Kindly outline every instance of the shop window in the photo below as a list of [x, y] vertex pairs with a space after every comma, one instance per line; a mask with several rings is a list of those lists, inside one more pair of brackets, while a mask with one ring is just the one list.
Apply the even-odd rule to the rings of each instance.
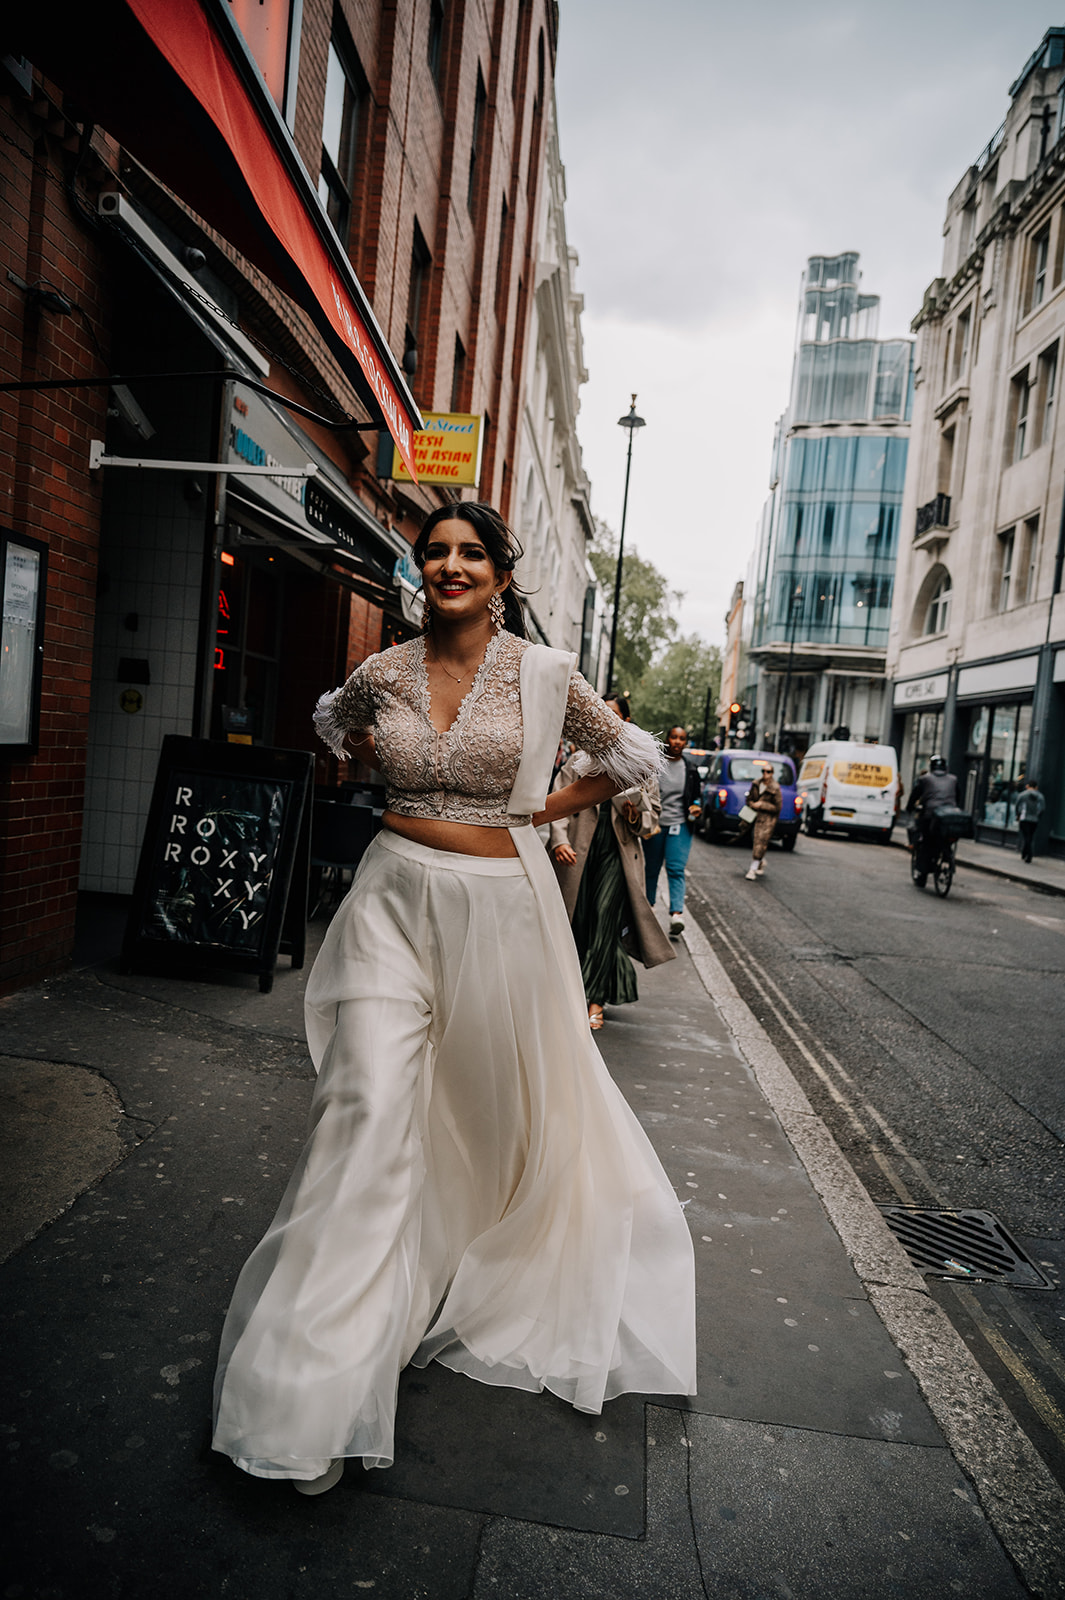
[[946, 632], [948, 627], [952, 584], [949, 574], [944, 574], [940, 579], [929, 602], [926, 612], [924, 630], [925, 635], [932, 635]]
[[966, 754], [966, 808], [974, 811], [977, 820], [982, 826], [1016, 832], [1015, 801], [1025, 785], [1032, 707], [1027, 705], [983, 705], [971, 710], [968, 746]]
[[35, 755], [38, 749], [43, 655], [43, 637], [48, 551], [42, 542], [5, 530], [0, 530], [0, 582], [2, 586], [2, 607], [0, 627], [0, 759], [23, 760]]
[[1039, 357], [1037, 385], [1039, 422], [1039, 441], [1040, 447], [1052, 438], [1058, 359], [1058, 342], [1052, 346]]
[[347, 247], [351, 223], [352, 199], [361, 105], [365, 91], [365, 81], [355, 65], [351, 48], [335, 37], [329, 45], [325, 102], [323, 114], [321, 166], [318, 186], [319, 194], [341, 242]]
[[911, 790], [918, 777], [928, 770], [932, 756], [942, 753], [943, 712], [939, 711], [915, 713], [912, 718], [914, 744], [909, 786]]

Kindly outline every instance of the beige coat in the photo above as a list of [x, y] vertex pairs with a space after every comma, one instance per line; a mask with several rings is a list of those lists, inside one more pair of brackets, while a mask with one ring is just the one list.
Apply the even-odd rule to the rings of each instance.
[[[649, 968], [676, 958], [676, 953], [663, 931], [646, 897], [643, 853], [639, 840], [640, 831], [648, 832], [656, 825], [660, 807], [657, 783], [646, 787], [631, 789], [615, 796], [611, 802], [613, 827], [632, 910], [632, 930], [624, 942], [627, 952]], [[598, 819], [598, 807], [590, 808], [552, 823], [549, 847], [552, 863], [561, 888], [568, 917], [572, 920], [582, 875]], [[578, 757], [574, 755], [561, 769], [552, 788], [558, 790], [577, 780], [573, 769]], [[568, 843], [578, 857], [573, 866], [558, 862], [553, 854], [555, 846]], [[626, 800], [641, 806], [641, 820], [635, 829], [627, 821], [623, 810]]]
[[758, 813], [753, 825], [752, 854], [757, 861], [764, 857], [775, 828], [776, 822], [782, 808], [783, 795], [779, 785], [774, 778], [762, 779], [751, 786], [745, 803]]

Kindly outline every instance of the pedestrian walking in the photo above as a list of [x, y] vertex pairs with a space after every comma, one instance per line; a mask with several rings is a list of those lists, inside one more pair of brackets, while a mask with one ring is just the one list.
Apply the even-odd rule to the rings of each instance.
[[[388, 786], [383, 824], [333, 920], [308, 982], [305, 1009], [310, 1054], [318, 1073], [307, 1140], [274, 1221], [240, 1273], [223, 1332], [216, 1383], [214, 1446], [255, 1477], [290, 1479], [306, 1494], [331, 1488], [349, 1456], [375, 1467], [391, 1464], [399, 1371], [434, 1360], [488, 1383], [556, 1394], [590, 1414], [621, 1392], [694, 1394], [694, 1255], [683, 1211], [645, 1133], [608, 1074], [589, 1033], [578, 961], [554, 875], [532, 826], [600, 803], [656, 775], [660, 755], [650, 736], [610, 712], [563, 652], [529, 644], [512, 574], [521, 549], [492, 507], [462, 501], [431, 513], [411, 551], [423, 577], [425, 633], [370, 658], [317, 705], [317, 729], [341, 759], [347, 740], [382, 769]], [[590, 772], [544, 803], [560, 734], [591, 754]]]
[[[640, 838], [659, 831], [660, 796], [655, 778], [599, 804], [552, 823], [550, 842], [552, 858], [576, 944], [592, 1032], [604, 1026], [604, 1006], [631, 1003], [638, 999], [637, 979], [631, 955], [649, 968], [676, 957], [646, 898]], [[577, 781], [588, 758], [579, 751], [566, 762], [554, 782], [558, 791]], [[628, 700], [621, 695], [607, 698], [605, 704], [626, 722], [631, 720]]]
[[660, 831], [644, 842], [646, 897], [652, 907], [655, 903], [658, 880], [664, 863], [667, 872], [670, 917], [669, 936], [677, 938], [684, 928], [686, 871], [695, 822], [699, 814], [700, 779], [697, 767], [684, 756], [688, 741], [688, 731], [679, 723], [668, 730], [663, 769], [659, 776], [661, 803]]
[[1045, 809], [1046, 801], [1034, 778], [1027, 778], [1025, 786], [1016, 803], [1016, 814], [1020, 835], [1021, 856], [1024, 862], [1031, 863], [1033, 858], [1033, 843], [1034, 835]]
[[745, 804], [756, 814], [752, 824], [752, 858], [750, 866], [745, 876], [749, 881], [762, 877], [765, 871], [765, 855], [782, 807], [783, 799], [781, 788], [774, 775], [771, 762], [759, 761], [754, 764], [761, 768], [762, 776], [752, 784], [747, 794]]

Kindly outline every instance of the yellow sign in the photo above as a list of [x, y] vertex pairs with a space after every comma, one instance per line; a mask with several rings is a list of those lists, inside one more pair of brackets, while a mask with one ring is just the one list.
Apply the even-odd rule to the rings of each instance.
[[120, 694], [120, 705], [124, 712], [131, 714], [139, 712], [143, 706], [143, 697], [137, 689], [127, 688]]
[[818, 779], [824, 771], [825, 763], [824, 758], [811, 758], [804, 761], [798, 777], [803, 781]]
[[[483, 438], [482, 415], [423, 413], [426, 426], [424, 430], [413, 434], [413, 457], [418, 483], [425, 484], [476, 485], [479, 481]], [[398, 450], [394, 448], [391, 475], [394, 480], [409, 482], [414, 481], [403, 463]]]
[[880, 789], [888, 788], [894, 782], [894, 775], [890, 767], [867, 763], [855, 762], [836, 762], [833, 767], [833, 777], [837, 782], [848, 785]]

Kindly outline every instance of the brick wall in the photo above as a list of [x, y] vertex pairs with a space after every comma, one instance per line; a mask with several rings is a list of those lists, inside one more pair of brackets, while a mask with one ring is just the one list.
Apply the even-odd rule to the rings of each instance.
[[[44, 542], [49, 547], [39, 754], [32, 760], [0, 764], [0, 993], [55, 971], [69, 960], [80, 855], [101, 488], [87, 470], [89, 441], [104, 434], [106, 391], [64, 390], [0, 396], [0, 446], [5, 464], [0, 480], [0, 519], [6, 527]], [[30, 100], [15, 92], [0, 97], [0, 203], [6, 223], [0, 234], [0, 313], [5, 381], [20, 381], [99, 372], [107, 360], [108, 286], [97, 242], [72, 209], [65, 182], [75, 160], [76, 131], [61, 114], [58, 95], [44, 86]], [[115, 156], [104, 140], [97, 138], [79, 184], [85, 202]], [[77, 308], [70, 315], [44, 308], [10, 282], [9, 271], [28, 284], [52, 287]]]

